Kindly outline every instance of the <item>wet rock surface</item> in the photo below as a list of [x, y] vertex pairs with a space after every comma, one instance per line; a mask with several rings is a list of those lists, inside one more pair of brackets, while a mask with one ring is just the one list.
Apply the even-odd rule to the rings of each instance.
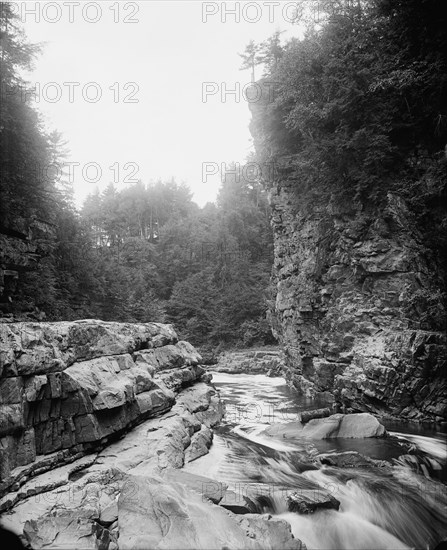
[[315, 460], [317, 464], [322, 465], [341, 468], [362, 468], [369, 469], [377, 467], [389, 468], [391, 464], [387, 461], [374, 460], [355, 451], [343, 451], [345, 452], [322, 453], [316, 456]]
[[302, 491], [291, 493], [287, 498], [288, 507], [289, 511], [296, 512], [302, 514], [308, 514], [313, 513], [317, 510], [322, 509], [331, 509], [338, 510], [341, 503], [324, 490], [306, 491], [300, 490]]
[[279, 437], [287, 439], [300, 438], [319, 440], [337, 438], [354, 439], [386, 437], [387, 433], [383, 425], [372, 415], [368, 413], [359, 413], [355, 414], [337, 414], [324, 418], [317, 418], [309, 420], [306, 424], [299, 422], [294, 422], [270, 425], [263, 433], [275, 437]]
[[194, 386], [177, 395], [175, 406], [165, 414], [145, 421], [102, 450], [83, 457], [67, 465], [59, 467], [30, 479], [14, 492], [6, 494], [0, 502], [3, 511], [2, 524], [21, 535], [32, 548], [116, 548], [117, 538], [120, 531], [118, 499], [123, 492], [131, 502], [138, 493], [137, 486], [129, 474], [137, 476], [151, 475], [163, 477], [165, 485], [175, 484], [195, 491], [205, 502], [210, 497], [216, 498], [216, 481], [172, 469], [183, 467], [196, 427], [210, 430], [194, 417], [199, 407], [202, 414], [212, 407], [211, 397], [215, 397], [215, 391], [207, 384], [197, 382]]
[[304, 411], [300, 413], [300, 420], [303, 424], [308, 422], [313, 419], [318, 418], [322, 418], [329, 417], [331, 414], [331, 410], [328, 408], [321, 408], [323, 409], [319, 409], [308, 411]]

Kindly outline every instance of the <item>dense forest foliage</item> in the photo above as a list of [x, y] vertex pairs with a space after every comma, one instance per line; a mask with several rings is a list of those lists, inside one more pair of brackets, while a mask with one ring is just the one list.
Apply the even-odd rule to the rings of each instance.
[[192, 200], [188, 188], [173, 181], [146, 185], [140, 183], [119, 191], [111, 185], [102, 193], [97, 192], [87, 198], [79, 218], [88, 228], [93, 247], [88, 248], [91, 271], [90, 288], [85, 287], [81, 290], [96, 304], [94, 312], [102, 318], [141, 321], [159, 320], [173, 322], [183, 336], [198, 344], [232, 344], [247, 345], [272, 341], [266, 315], [272, 257], [272, 240], [266, 196], [259, 183], [247, 181], [244, 177], [244, 171], [236, 171], [225, 176], [215, 205], [210, 203], [200, 209]]
[[29, 101], [24, 101], [22, 90], [27, 86], [20, 76], [20, 69], [30, 67], [38, 48], [28, 45], [9, 4], [1, 3], [1, 55], [0, 197], [0, 314], [7, 319], [40, 319], [53, 320], [87, 318], [135, 322], [160, 321], [174, 323], [181, 336], [198, 345], [247, 345], [273, 342], [266, 318], [273, 249], [266, 194], [258, 181], [242, 168], [230, 166], [230, 173], [222, 174], [222, 184], [216, 204], [208, 204], [201, 209], [196, 205], [188, 188], [173, 181], [145, 184], [141, 182], [125, 189], [116, 189], [113, 185], [88, 197], [80, 212], [73, 206], [73, 194], [62, 169], [67, 146], [57, 132], [48, 133]]
[[[402, 198], [409, 209], [421, 243], [425, 246], [434, 278], [438, 277], [437, 289], [445, 287], [447, 232], [446, 191], [447, 173], [447, 18], [443, 0], [321, 0], [299, 3], [302, 8], [297, 10], [297, 21], [305, 23], [307, 31], [303, 40], [294, 39], [281, 46], [274, 40], [258, 45], [250, 43], [245, 53], [245, 65], [264, 63], [264, 77], [257, 83], [264, 88], [261, 109], [256, 102], [250, 106], [254, 116], [251, 125], [259, 163], [274, 167], [278, 158], [288, 156], [293, 166], [294, 176], [300, 183], [294, 200], [301, 201], [304, 195], [324, 207], [332, 204], [339, 210], [362, 212], [358, 219], [368, 228], [368, 216], [373, 219], [376, 211], [386, 204], [389, 194]], [[441, 302], [446, 298], [436, 291], [422, 289], [413, 295], [414, 305], [433, 327], [444, 328]], [[275, 183], [275, 177], [266, 177], [266, 186]]]

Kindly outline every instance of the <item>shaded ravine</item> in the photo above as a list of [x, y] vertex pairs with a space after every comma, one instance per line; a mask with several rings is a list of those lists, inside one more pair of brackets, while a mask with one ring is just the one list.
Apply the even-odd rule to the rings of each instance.
[[[282, 378], [271, 378], [261, 375], [233, 375], [214, 373], [213, 380], [226, 404], [227, 412], [221, 424], [215, 430], [214, 442], [209, 454], [187, 465], [186, 470], [208, 476], [228, 484], [230, 489], [242, 498], [246, 493], [247, 484], [268, 484], [268, 498], [258, 499], [258, 511], [271, 513], [290, 522], [295, 536], [303, 541], [309, 549], [364, 549], [433, 548], [447, 536], [446, 517], [447, 503], [446, 486], [432, 478], [441, 478], [446, 465], [446, 453], [445, 434], [431, 430], [416, 429], [404, 424], [387, 426], [394, 438], [378, 439], [316, 441], [275, 439], [262, 433], [269, 423], [295, 421], [299, 412], [324, 405], [298, 396], [289, 389]], [[280, 489], [285, 487], [292, 489], [325, 489], [340, 502], [340, 510], [319, 510], [309, 516], [289, 512]], [[379, 468], [364, 469], [340, 468], [316, 465], [315, 457], [319, 454], [336, 451], [357, 451], [374, 459], [389, 461], [389, 465]]]

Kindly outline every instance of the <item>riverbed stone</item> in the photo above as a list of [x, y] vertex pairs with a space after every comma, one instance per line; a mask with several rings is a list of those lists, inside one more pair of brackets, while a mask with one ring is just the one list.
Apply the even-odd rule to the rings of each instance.
[[372, 415], [368, 413], [359, 413], [357, 414], [338, 414], [332, 415], [326, 418], [310, 420], [304, 427], [301, 432], [301, 436], [312, 439], [350, 438], [359, 438], [382, 437], [386, 435], [386, 431], [383, 425]]
[[311, 514], [320, 509], [331, 509], [338, 510], [340, 506], [340, 502], [329, 494], [328, 492], [321, 489], [314, 490], [301, 490], [288, 494], [286, 498], [289, 511], [295, 512], [301, 514]]
[[328, 417], [332, 414], [329, 408], [321, 408], [323, 409], [318, 409], [310, 411], [304, 411], [300, 413], [300, 420], [303, 424], [315, 418], [321, 418]]
[[387, 437], [387, 433], [383, 425], [372, 415], [368, 413], [359, 413], [355, 414], [337, 414], [324, 418], [317, 418], [309, 420], [306, 424], [299, 422], [294, 422], [279, 424], [274, 424], [268, 427], [264, 432], [268, 435], [288, 439], [300, 438], [317, 440], [339, 438], [355, 439], [368, 438]]

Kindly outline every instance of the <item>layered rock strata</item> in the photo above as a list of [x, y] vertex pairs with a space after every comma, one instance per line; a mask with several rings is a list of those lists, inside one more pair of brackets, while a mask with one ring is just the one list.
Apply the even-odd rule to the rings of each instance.
[[169, 325], [151, 324], [135, 325], [94, 321], [51, 323], [0, 323], [0, 456], [1, 460], [0, 489], [2, 493], [34, 474], [75, 459], [118, 436], [139, 422], [167, 411], [174, 405], [176, 393], [184, 386], [198, 380], [205, 371], [199, 364], [200, 357], [190, 344], [178, 341], [175, 333]]

